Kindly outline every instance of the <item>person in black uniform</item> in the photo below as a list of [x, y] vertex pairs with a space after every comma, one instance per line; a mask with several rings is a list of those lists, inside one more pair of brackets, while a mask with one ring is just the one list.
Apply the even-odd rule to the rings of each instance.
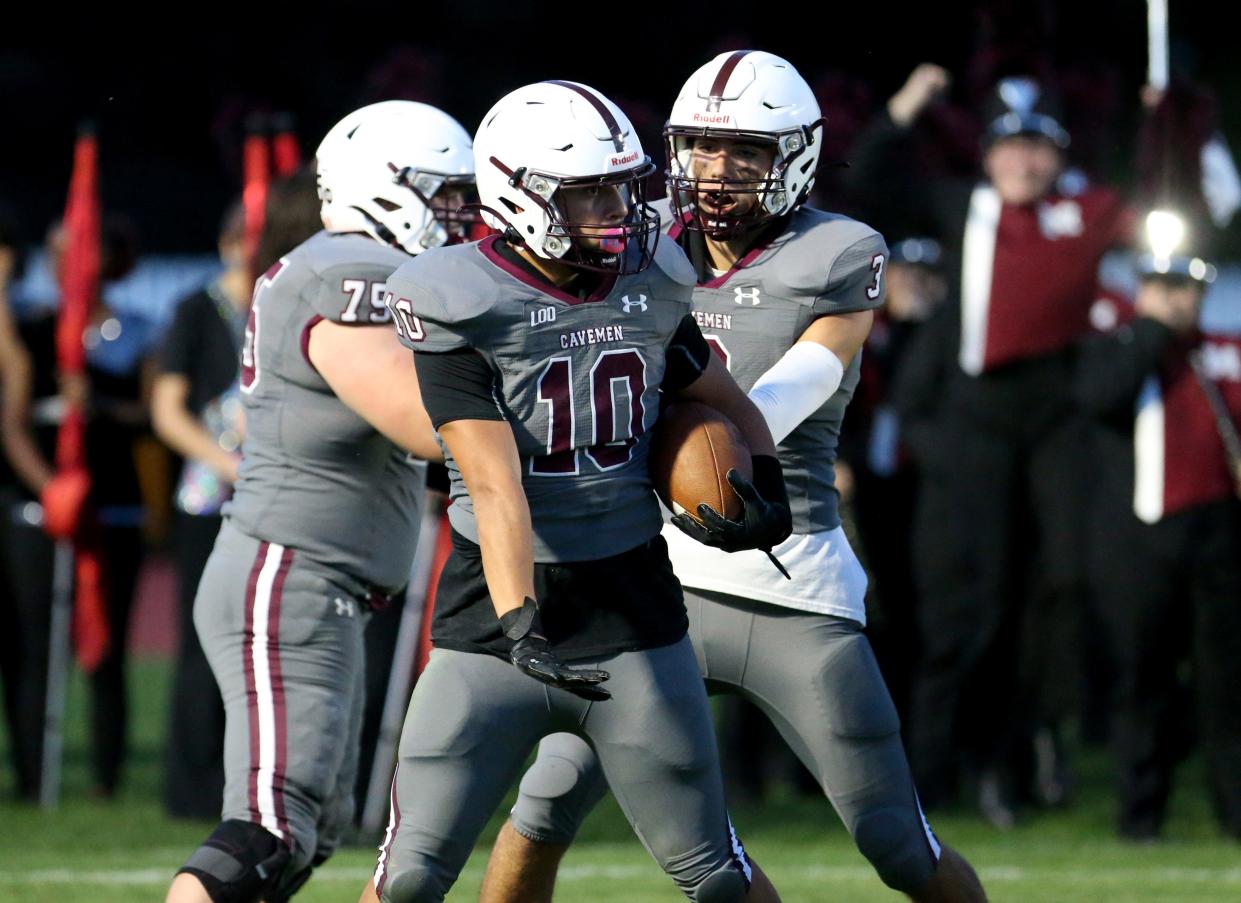
[[[1165, 818], [1174, 767], [1188, 752], [1196, 722], [1216, 813], [1224, 832], [1241, 840], [1241, 634], [1241, 453], [1236, 444], [1236, 426], [1241, 420], [1241, 339], [1201, 333], [1198, 313], [1214, 268], [1195, 257], [1151, 254], [1143, 257], [1134, 318], [1109, 334], [1084, 342], [1077, 369], [1076, 397], [1094, 421], [1093, 440], [1102, 465], [1088, 527], [1092, 588], [1104, 627], [1105, 648], [1116, 678], [1112, 730], [1118, 773], [1120, 836], [1142, 842], [1157, 838]], [[1178, 668], [1188, 659], [1193, 693], [1181, 685]]]
[[[87, 416], [85, 444], [88, 470], [93, 476], [91, 530], [98, 526], [110, 646], [89, 678], [91, 690], [90, 727], [95, 793], [111, 797], [119, 785], [126, 748], [127, 704], [124, 673], [128, 619], [142, 552], [142, 501], [132, 445], [145, 431], [144, 362], [154, 337], [154, 325], [137, 313], [111, 310], [101, 298], [95, 302], [83, 340], [87, 350], [85, 379], [58, 386], [55, 344], [55, 311], [21, 322], [20, 333], [33, 365], [33, 379], [5, 401], [5, 445], [29, 503], [55, 489], [53, 463], [62, 392], [71, 392], [85, 399]], [[8, 541], [20, 642], [23, 651], [22, 728], [33, 763], [41, 761], [51, 603], [53, 544], [39, 528], [40, 517], [31, 517], [10, 526]], [[136, 236], [124, 220], [106, 216], [102, 227], [101, 276], [105, 282], [120, 278], [133, 266], [137, 255]], [[54, 224], [46, 241], [50, 268], [59, 280], [64, 242], [63, 228]], [[12, 453], [15, 444], [28, 451], [17, 458]], [[29, 513], [39, 510], [26, 504], [22, 510]]]
[[37, 742], [42, 736], [31, 736], [31, 729], [26, 723], [26, 712], [38, 706], [27, 704], [28, 686], [21, 637], [22, 612], [15, 604], [15, 568], [20, 564], [11, 558], [11, 536], [21, 518], [25, 501], [19, 480], [9, 462], [9, 458], [26, 459], [37, 453], [15, 426], [16, 412], [11, 401], [24, 395], [31, 376], [29, 357], [19, 339], [10, 303], [9, 288], [21, 275], [23, 257], [16, 217], [6, 208], [0, 206], [0, 389], [5, 400], [0, 434], [3, 438], [5, 454], [0, 455], [0, 679], [2, 683], [9, 751], [14, 769], [14, 793], [19, 800], [32, 801], [38, 797], [39, 751]]
[[[1099, 263], [1106, 251], [1129, 242], [1133, 215], [1114, 192], [1090, 185], [1066, 169], [1068, 140], [1047, 94], [1031, 78], [1003, 78], [984, 108], [983, 179], [975, 183], [917, 179], [915, 172], [888, 172], [918, 115], [948, 86], [947, 72], [927, 64], [916, 70], [855, 148], [853, 175], [858, 186], [896, 179], [910, 198], [923, 198], [936, 235], [942, 237], [952, 296], [958, 300], [941, 311], [942, 356], [951, 369], [938, 407], [952, 440], [943, 532], [956, 535], [954, 549], [936, 541], [936, 555], [915, 554], [933, 573], [924, 576], [925, 654], [912, 693], [909, 739], [918, 786], [929, 804], [952, 794], [961, 749], [945, 740], [945, 732], [965, 723], [974, 730], [967, 742], [979, 775], [982, 811], [998, 827], [1013, 824], [1016, 799], [1029, 789], [1045, 805], [1065, 802], [1067, 783], [1056, 730], [1074, 712], [1080, 656], [1079, 626], [1086, 596], [1081, 527], [1088, 476], [1081, 457], [1084, 427], [1070, 400], [1074, 342], [1090, 330], [1090, 309], [1097, 296]], [[982, 687], [979, 699], [964, 698]]]

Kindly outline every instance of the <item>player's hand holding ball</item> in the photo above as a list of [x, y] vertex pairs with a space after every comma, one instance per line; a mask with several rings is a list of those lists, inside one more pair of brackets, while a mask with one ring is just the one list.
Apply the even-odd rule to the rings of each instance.
[[697, 541], [732, 552], [754, 549], [769, 551], [788, 537], [792, 528], [790, 507], [779, 461], [773, 456], [756, 455], [752, 457], [753, 480], [748, 479], [735, 468], [727, 470], [727, 481], [741, 500], [743, 509], [738, 519], [728, 519], [704, 502], [697, 506], [697, 520], [686, 513], [676, 514], [671, 521]]
[[654, 487], [664, 505], [673, 512], [672, 523], [699, 542], [731, 552], [760, 548], [768, 552], [790, 535], [792, 526], [789, 502], [779, 461], [771, 455], [752, 455], [736, 426], [717, 410], [698, 402], [677, 402], [662, 412], [656, 429], [651, 456], [651, 470]]
[[519, 670], [541, 682], [569, 692], [591, 701], [610, 700], [611, 692], [599, 685], [611, 677], [607, 671], [572, 667], [562, 662], [552, 649], [544, 633], [538, 606], [534, 600], [527, 597], [520, 608], [513, 609], [500, 616], [500, 623], [506, 637], [514, 642], [510, 652], [510, 661]]

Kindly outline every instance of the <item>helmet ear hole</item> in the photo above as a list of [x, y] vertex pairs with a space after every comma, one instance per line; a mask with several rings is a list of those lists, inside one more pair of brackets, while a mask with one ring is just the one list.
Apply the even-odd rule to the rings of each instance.
[[511, 199], [502, 196], [499, 200], [508, 209], [510, 213], [519, 214], [523, 212], [523, 208], [514, 203]]
[[400, 209], [401, 205], [384, 198], [376, 197], [371, 199], [375, 204], [387, 212], [392, 212]]

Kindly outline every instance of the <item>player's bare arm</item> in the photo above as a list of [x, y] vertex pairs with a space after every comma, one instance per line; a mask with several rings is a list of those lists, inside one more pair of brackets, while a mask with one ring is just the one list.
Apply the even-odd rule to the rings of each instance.
[[708, 365], [700, 378], [677, 393], [679, 397], [709, 405], [722, 413], [736, 425], [754, 455], [775, 455], [775, 443], [761, 412], [739, 387], [717, 356], [711, 354]]
[[759, 408], [776, 442], [781, 442], [808, 417], [821, 408], [840, 387], [845, 370], [857, 355], [868, 335], [873, 321], [873, 311], [865, 310], [820, 317], [811, 323], [796, 343], [757, 380], [748, 396]]
[[833, 352], [846, 367], [861, 349], [871, 330], [874, 320], [873, 310], [864, 310], [821, 317], [812, 322], [799, 339], [799, 343], [810, 342], [816, 343]]
[[494, 608], [505, 634], [515, 642], [509, 657], [518, 669], [540, 681], [595, 700], [607, 699], [611, 694], [597, 686], [609, 677], [605, 671], [566, 667], [551, 650], [543, 630], [534, 588], [533, 532], [529, 507], [522, 484], [520, 459], [510, 423], [502, 420], [456, 420], [441, 424], [440, 435], [461, 472], [476, 513], [484, 572]]
[[484, 571], [497, 617], [520, 608], [525, 598], [534, 598], [532, 526], [528, 504], [522, 487], [519, 454], [508, 421], [458, 420], [441, 425], [441, 435], [460, 470], [476, 512]]
[[348, 326], [323, 319], [310, 330], [309, 359], [338, 397], [372, 426], [396, 444], [423, 460], [442, 461], [442, 452], [436, 441], [430, 419], [422, 403], [417, 374], [410, 352], [401, 346], [393, 329], [389, 325]]

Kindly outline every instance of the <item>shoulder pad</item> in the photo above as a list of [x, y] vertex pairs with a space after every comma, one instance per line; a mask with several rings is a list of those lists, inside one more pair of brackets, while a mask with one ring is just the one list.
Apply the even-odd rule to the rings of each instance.
[[409, 298], [416, 315], [441, 324], [459, 324], [478, 319], [494, 307], [500, 295], [498, 282], [480, 263], [483, 259], [472, 244], [430, 249], [404, 263], [389, 279], [388, 288], [395, 298]]
[[[802, 207], [795, 213], [788, 229], [779, 240], [779, 270], [781, 278], [790, 288], [814, 295], [819, 294], [857, 265], [870, 266], [873, 254], [887, 252], [881, 235], [870, 226], [842, 215]], [[867, 253], [858, 253], [859, 248]]]
[[332, 280], [348, 269], [356, 278], [384, 278], [395, 269], [411, 259], [407, 253], [364, 236], [356, 235], [333, 235], [322, 231], [299, 247], [301, 259], [315, 275], [324, 280]]

